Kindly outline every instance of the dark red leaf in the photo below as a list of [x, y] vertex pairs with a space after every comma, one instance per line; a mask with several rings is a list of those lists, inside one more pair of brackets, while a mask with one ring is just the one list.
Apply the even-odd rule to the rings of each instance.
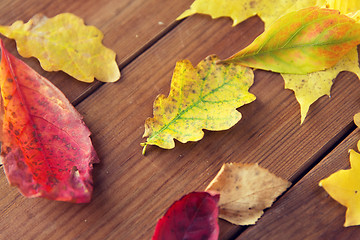
[[212, 195], [207, 192], [194, 192], [184, 196], [179, 200], [173, 203], [166, 213], [158, 222], [156, 226], [154, 236], [153, 234], [152, 240], [214, 240], [218, 239], [219, 229], [218, 222], [218, 208], [217, 204], [219, 200], [219, 194]]
[[1, 135], [1, 160], [9, 183], [18, 187], [22, 194], [28, 197], [43, 197], [56, 200], [81, 203], [90, 201], [92, 190], [92, 164], [99, 161], [89, 138], [90, 132], [82, 120], [81, 116], [61, 92], [46, 79], [41, 76], [23, 62], [13, 56], [6, 50], [1, 42], [2, 57], [0, 67], [1, 101], [1, 120], [2, 124]]

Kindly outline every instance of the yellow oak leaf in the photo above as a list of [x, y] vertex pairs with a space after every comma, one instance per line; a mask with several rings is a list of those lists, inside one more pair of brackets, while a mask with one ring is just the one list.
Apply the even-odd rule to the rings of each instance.
[[347, 208], [346, 215], [346, 219], [344, 225], [345, 227], [357, 225], [360, 225], [360, 154], [354, 151], [355, 150], [350, 150], [350, 161], [351, 169], [337, 171], [327, 178], [320, 181], [319, 186], [323, 187], [328, 194], [334, 199]]
[[234, 26], [250, 17], [257, 15], [265, 22], [265, 28], [281, 16], [287, 13], [312, 6], [321, 6], [325, 4], [325, 0], [277, 0], [275, 5], [273, 1], [265, 0], [195, 0], [190, 7], [190, 8], [180, 15], [177, 20], [187, 17], [196, 13], [207, 14], [211, 15], [212, 18], [227, 17], [231, 17], [233, 20], [233, 26]]
[[241, 118], [241, 113], [235, 109], [239, 107], [255, 100], [255, 96], [247, 91], [253, 83], [254, 74], [251, 69], [239, 65], [231, 64], [222, 65], [216, 63], [219, 59], [215, 56], [209, 56], [194, 68], [189, 60], [184, 60], [177, 62], [173, 75], [169, 96], [159, 95], [154, 102], [153, 118], [148, 118], [145, 123], [145, 132], [143, 137], [147, 137], [146, 143], [143, 143], [144, 149], [143, 154], [147, 145], [156, 145], [162, 148], [170, 149], [175, 147], [174, 138], [183, 143], [200, 140], [204, 134], [203, 129], [216, 131], [228, 129], [237, 123]]
[[330, 92], [333, 81], [336, 77], [341, 71], [349, 71], [355, 73], [360, 79], [360, 70], [358, 62], [358, 53], [356, 48], [354, 48], [346, 55], [333, 67], [323, 71], [315, 72], [303, 75], [295, 74], [281, 74], [285, 82], [285, 89], [289, 89], [294, 91], [296, 98], [300, 105], [301, 111], [301, 123], [305, 122], [304, 121], [310, 106], [313, 103], [322, 96], [326, 95], [330, 96]]
[[70, 13], [63, 13], [52, 18], [48, 18], [40, 14], [36, 15], [26, 23], [19, 21], [14, 22], [11, 26], [0, 26], [0, 33], [9, 38], [16, 40], [19, 54], [25, 57], [34, 57], [38, 58], [43, 69], [47, 71], [57, 71], [61, 70], [81, 81], [88, 82], [94, 81], [94, 77], [99, 80], [105, 82], [114, 82], [120, 78], [120, 72], [117, 64], [115, 60], [115, 52], [103, 46], [101, 42], [103, 38], [102, 32], [93, 26], [85, 26], [82, 19]]
[[358, 11], [359, 9], [360, 11], [360, 1], [358, 0], [327, 0], [326, 2], [326, 6], [327, 8], [336, 9], [340, 11], [341, 13], [346, 14]]
[[234, 224], [241, 225], [248, 225], [255, 224], [258, 219], [262, 216], [264, 209], [270, 207], [276, 198], [286, 190], [291, 184], [291, 183], [271, 173], [267, 170], [255, 164], [225, 163], [217, 175], [207, 187], [205, 191], [220, 193], [219, 210], [219, 217], [224, 219]]
[[346, 14], [348, 17], [352, 18], [358, 23], [360, 23], [360, 10], [358, 10], [358, 11]]
[[360, 127], [360, 113], [358, 113], [354, 115], [354, 123], [358, 126], [356, 127]]
[[[359, 126], [360, 128], [360, 113], [358, 113], [354, 115], [354, 122], [358, 128]], [[360, 139], [357, 144], [357, 147], [360, 152]]]

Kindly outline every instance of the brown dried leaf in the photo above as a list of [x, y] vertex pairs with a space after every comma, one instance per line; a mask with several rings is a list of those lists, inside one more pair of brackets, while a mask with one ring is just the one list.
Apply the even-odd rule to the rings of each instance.
[[241, 225], [248, 225], [255, 224], [258, 219], [262, 216], [264, 209], [270, 207], [276, 198], [289, 187], [291, 183], [271, 173], [267, 170], [255, 164], [227, 163], [222, 166], [222, 167], [218, 174], [208, 186], [206, 191], [215, 191], [220, 193], [219, 210], [219, 217], [224, 219], [234, 224]]

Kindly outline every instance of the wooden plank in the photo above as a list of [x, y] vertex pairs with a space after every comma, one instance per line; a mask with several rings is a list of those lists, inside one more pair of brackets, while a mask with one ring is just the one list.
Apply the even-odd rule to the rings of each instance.
[[[222, 58], [229, 56], [249, 43], [262, 31], [263, 25], [258, 18], [252, 18], [232, 29], [230, 19], [211, 20], [210, 17], [196, 15], [186, 20], [134, 61], [123, 69], [123, 79], [117, 83], [105, 85], [77, 106], [80, 112], [93, 133], [94, 144], [102, 162], [96, 166], [94, 174], [95, 186], [93, 201], [86, 205], [77, 205], [53, 202], [42, 199], [25, 199], [17, 193], [16, 189], [8, 187], [1, 172], [0, 179], [0, 207], [1, 211], [0, 232], [2, 237], [56, 239], [147, 239], [151, 237], [157, 220], [166, 210], [172, 202], [188, 192], [204, 190], [206, 186], [216, 174], [224, 162], [257, 162], [279, 176], [290, 180], [298, 177], [342, 135], [351, 121], [354, 114], [359, 111], [360, 94], [359, 83], [354, 74], [348, 73], [341, 74], [333, 88], [332, 99], [323, 98], [310, 109], [309, 117], [304, 124], [300, 127], [300, 110], [291, 91], [283, 90], [283, 81], [278, 74], [257, 70], [255, 84], [250, 90], [258, 97], [256, 101], [240, 109], [244, 118], [235, 126], [228, 131], [214, 132], [206, 131], [204, 139], [199, 142], [183, 144], [178, 143], [174, 150], [163, 150], [156, 147], [148, 147], [147, 156], [142, 156], [140, 143], [144, 141], [141, 137], [144, 130], [143, 124], [146, 118], [152, 115], [152, 103], [158, 93], [168, 93], [172, 71], [178, 59], [188, 58], [195, 64], [208, 55], [216, 53]], [[221, 229], [220, 239], [228, 239], [229, 234], [235, 232], [239, 228], [227, 225]]]
[[356, 130], [333, 151], [327, 156], [322, 161], [294, 186], [271, 207], [255, 226], [251, 227], [238, 237], [237, 240], [244, 239], [295, 239], [357, 239], [360, 233], [359, 227], [343, 227], [346, 208], [335, 201], [318, 185], [319, 181], [329, 176], [333, 173], [341, 169], [349, 169], [349, 160], [348, 149], [356, 149], [356, 143], [360, 138], [360, 131]]
[[[9, 25], [18, 20], [28, 21], [35, 14], [42, 13], [47, 16], [51, 17], [64, 12], [71, 12], [84, 19], [85, 23], [89, 25], [93, 25], [100, 29], [104, 34], [104, 45], [110, 48], [116, 52], [118, 64], [122, 67], [133, 59], [150, 44], [161, 36], [176, 24], [175, 18], [191, 4], [192, 0], [175, 1], [157, 0], [151, 0], [147, 1], [139, 0], [79, 0], [75, 1], [71, 0], [2, 0], [0, 3], [0, 25]], [[92, 84], [83, 83], [75, 80], [64, 73], [59, 72], [55, 73], [50, 73], [43, 71], [36, 60], [32, 58], [23, 60], [41, 74], [47, 78], [60, 88], [71, 101], [76, 103], [100, 85], [100, 83], [96, 82]], [[7, 40], [5, 43], [10, 52], [19, 57], [16, 51], [14, 42]]]

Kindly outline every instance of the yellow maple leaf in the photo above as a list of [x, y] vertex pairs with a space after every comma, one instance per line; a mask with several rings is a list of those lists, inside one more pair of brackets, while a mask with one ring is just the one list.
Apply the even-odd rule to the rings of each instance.
[[320, 181], [319, 186], [323, 187], [330, 196], [341, 204], [347, 207], [346, 215], [346, 219], [344, 225], [345, 227], [357, 225], [360, 225], [360, 154], [354, 151], [355, 150], [350, 150], [350, 161], [351, 169], [337, 171], [327, 178]]
[[86, 82], [90, 82], [94, 81], [94, 77], [99, 80], [105, 82], [114, 82], [120, 78], [120, 72], [115, 59], [115, 53], [111, 50], [103, 46], [101, 42], [103, 38], [102, 32], [93, 26], [85, 26], [82, 19], [70, 13], [63, 13], [52, 18], [48, 18], [42, 15], [36, 15], [26, 23], [19, 21], [14, 22], [11, 26], [0, 26], [0, 33], [9, 38], [16, 40], [19, 54], [25, 57], [34, 57], [38, 58], [43, 69], [47, 71], [55, 71], [62, 70], [78, 80]]
[[222, 65], [216, 63], [219, 59], [215, 56], [211, 56], [200, 62], [195, 68], [188, 60], [184, 60], [177, 62], [173, 75], [169, 96], [159, 95], [154, 102], [153, 118], [148, 118], [145, 123], [145, 132], [143, 137], [147, 137], [147, 142], [142, 144], [145, 150], [147, 145], [156, 145], [162, 148], [169, 149], [174, 148], [175, 145], [174, 138], [183, 143], [200, 140], [204, 134], [203, 129], [216, 131], [228, 129], [237, 123], [241, 118], [241, 114], [235, 109], [256, 99], [255, 96], [247, 91], [253, 83], [254, 74], [251, 69], [239, 65], [231, 64]]
[[325, 0], [280, 0], [276, 1], [275, 5], [273, 1], [265, 0], [260, 0], [256, 1], [252, 0], [195, 0], [190, 7], [190, 8], [180, 15], [177, 20], [187, 17], [196, 13], [207, 14], [211, 15], [212, 18], [225, 17], [231, 17], [233, 20], [233, 26], [234, 26], [250, 17], [257, 15], [264, 21], [266, 27], [283, 15], [290, 12], [313, 6], [322, 6], [325, 4]]
[[360, 70], [358, 62], [358, 55], [357, 48], [354, 48], [346, 55], [333, 67], [323, 71], [320, 71], [302, 75], [296, 74], [281, 74], [285, 82], [285, 89], [289, 89], [294, 91], [296, 98], [300, 105], [301, 109], [301, 124], [304, 121], [310, 106], [313, 103], [322, 96], [326, 95], [330, 96], [330, 92], [333, 81], [336, 77], [341, 71], [349, 71], [355, 73], [360, 79]]
[[217, 175], [208, 186], [205, 191], [214, 191], [220, 193], [219, 210], [219, 217], [238, 225], [246, 225], [255, 224], [258, 219], [262, 216], [264, 209], [270, 207], [276, 198], [289, 187], [291, 183], [271, 173], [267, 170], [255, 164], [225, 163]]

